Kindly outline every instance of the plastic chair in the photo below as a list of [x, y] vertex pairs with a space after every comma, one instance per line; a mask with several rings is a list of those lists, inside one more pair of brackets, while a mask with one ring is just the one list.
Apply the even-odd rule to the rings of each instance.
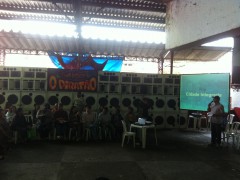
[[[71, 127], [69, 129], [69, 136], [68, 134], [69, 138], [69, 142], [70, 140], [71, 142], [72, 132], [74, 129], [75, 128]], [[75, 132], [76, 136], [76, 138], [78, 134], [77, 131]]]
[[[236, 145], [237, 147], [238, 149], [239, 147], [239, 132], [240, 122], [234, 122], [232, 126], [233, 126], [232, 135], [231, 135], [233, 140], [233, 144], [232, 145]], [[237, 142], [236, 144], [235, 143], [235, 138]]]
[[202, 121], [205, 121], [207, 127], [207, 121], [208, 121], [206, 117], [204, 115], [200, 117], [196, 117], [192, 115], [189, 115], [188, 120], [188, 127], [189, 129], [190, 119], [193, 119], [193, 127], [190, 129], [195, 129], [193, 130], [197, 129], [197, 125], [198, 126], [198, 130], [199, 129], [203, 128], [201, 126]]
[[129, 137], [132, 137], [133, 139], [133, 145], [135, 149], [135, 139], [136, 133], [134, 132], [127, 131], [127, 129], [126, 124], [124, 120], [122, 120], [123, 129], [122, 140], [122, 146], [123, 148], [125, 138], [127, 135], [128, 139], [128, 143], [129, 141]]
[[234, 114], [229, 114], [227, 117], [227, 124], [225, 129], [223, 133], [223, 139], [224, 143], [226, 138], [227, 140], [227, 145], [229, 141], [229, 137], [230, 139], [232, 136], [233, 144], [234, 144], [235, 137], [234, 134], [235, 134], [238, 127], [239, 126], [238, 123], [234, 122], [233, 124], [233, 120], [235, 116]]
[[[235, 133], [236, 143], [236, 149], [238, 149], [239, 151], [240, 145], [240, 134], [239, 129], [238, 129], [237, 129]], [[240, 125], [238, 125], [238, 128], [240, 127]], [[240, 123], [240, 122], [236, 122], [239, 123]]]
[[56, 140], [57, 136], [56, 137], [57, 131], [56, 127], [54, 127], [53, 130], [53, 140]]
[[102, 139], [107, 140], [107, 139], [111, 140], [112, 138], [111, 131], [110, 127], [106, 126], [101, 126], [99, 125], [98, 129], [99, 133], [98, 131], [99, 137], [99, 139], [102, 140]]
[[91, 136], [91, 129], [87, 127], [84, 129], [85, 133], [85, 141], [88, 141]]
[[211, 128], [211, 121], [212, 115], [208, 114], [207, 117], [207, 130], [208, 132]]
[[26, 119], [27, 123], [31, 123], [33, 118], [32, 119], [32, 115], [24, 115], [25, 119]]

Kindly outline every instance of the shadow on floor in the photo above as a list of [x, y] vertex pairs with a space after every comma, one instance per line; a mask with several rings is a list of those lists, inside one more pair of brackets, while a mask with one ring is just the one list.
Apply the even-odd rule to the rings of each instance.
[[132, 143], [126, 144], [121, 148], [121, 142], [114, 142], [110, 141], [102, 142], [84, 142], [36, 141], [28, 143], [24, 145], [16, 145], [11, 151], [7, 153], [5, 160], [0, 161], [0, 179], [3, 180], [81, 180], [94, 180], [98, 177], [106, 177], [110, 180], [177, 180], [195, 180], [202, 179], [235, 180], [240, 180], [240, 152], [229, 146], [225, 145], [221, 148], [212, 148], [207, 146], [210, 141], [210, 134], [206, 131], [170, 130], [158, 130], [158, 144], [156, 147], [152, 132], [148, 133], [146, 149], [142, 149], [140, 144], [133, 148]]

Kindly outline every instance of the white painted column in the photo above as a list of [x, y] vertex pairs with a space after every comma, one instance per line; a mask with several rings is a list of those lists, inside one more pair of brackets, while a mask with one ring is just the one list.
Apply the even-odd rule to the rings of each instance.
[[205, 38], [214, 36], [240, 27], [240, 0], [174, 0], [169, 3], [167, 12], [166, 25], [166, 37], [167, 35], [166, 44], [166, 49], [170, 49], [198, 41]]

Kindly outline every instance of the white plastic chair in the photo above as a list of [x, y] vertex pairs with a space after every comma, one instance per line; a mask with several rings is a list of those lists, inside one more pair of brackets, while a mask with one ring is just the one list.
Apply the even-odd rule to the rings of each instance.
[[[240, 122], [234, 122], [233, 125], [232, 137], [233, 139], [233, 146], [237, 145], [236, 146], [238, 150], [239, 146], [239, 132]], [[236, 145], [235, 142], [235, 138], [237, 142], [236, 141]]]
[[233, 120], [235, 116], [234, 114], [229, 114], [227, 117], [227, 124], [225, 129], [223, 133], [223, 139], [224, 143], [226, 138], [227, 140], [227, 145], [229, 141], [229, 138], [232, 138], [233, 142], [234, 145], [235, 136], [234, 136], [236, 129], [237, 127], [238, 129], [238, 124], [234, 123], [236, 122], [233, 123]]
[[32, 115], [24, 115], [25, 118], [28, 124], [29, 123], [31, 122], [33, 118]]
[[207, 117], [207, 131], [211, 130], [211, 121], [212, 115], [208, 114]]
[[193, 121], [193, 127], [189, 129], [197, 130], [195, 129], [197, 129], [197, 125], [199, 130], [200, 129], [202, 128], [201, 125], [202, 121], [205, 121], [207, 126], [207, 118], [203, 115], [200, 117], [196, 117], [192, 115], [189, 115], [188, 120], [188, 129], [190, 124], [190, 119], [194, 120]]
[[85, 141], [88, 141], [91, 136], [91, 129], [88, 127], [87, 127], [84, 129], [85, 133]]
[[122, 146], [123, 148], [125, 138], [127, 135], [128, 139], [128, 143], [129, 141], [129, 137], [132, 137], [133, 139], [133, 145], [135, 149], [135, 139], [136, 133], [134, 132], [127, 131], [127, 129], [126, 124], [124, 120], [122, 120], [123, 129], [122, 140]]
[[[72, 127], [70, 127], [69, 130], [68, 138], [70, 142], [71, 141], [72, 133], [72, 131], [75, 129]], [[75, 133], [75, 134], [77, 138], [78, 134], [77, 129]]]

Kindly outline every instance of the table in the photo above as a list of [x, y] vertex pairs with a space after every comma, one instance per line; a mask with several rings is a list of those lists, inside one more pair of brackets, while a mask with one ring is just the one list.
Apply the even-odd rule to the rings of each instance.
[[156, 144], [157, 146], [157, 139], [156, 130], [156, 126], [154, 124], [146, 125], [135, 124], [137, 123], [133, 124], [130, 125], [130, 130], [131, 132], [132, 128], [137, 128], [142, 130], [142, 148], [144, 149], [146, 146], [146, 130], [149, 129], [154, 129], [154, 132]]

